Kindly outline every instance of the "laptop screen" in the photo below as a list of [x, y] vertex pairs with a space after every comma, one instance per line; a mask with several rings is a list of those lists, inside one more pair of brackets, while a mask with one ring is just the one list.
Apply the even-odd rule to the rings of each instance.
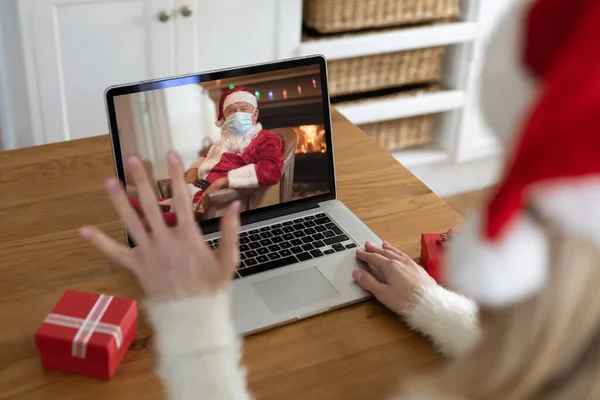
[[195, 218], [201, 223], [219, 218], [234, 200], [241, 201], [242, 215], [256, 214], [262, 211], [282, 210], [285, 206], [334, 197], [335, 187], [329, 106], [324, 60], [320, 57], [287, 61], [117, 87], [108, 90], [106, 96], [117, 172], [124, 183], [132, 205], [138, 208], [137, 191], [124, 162], [133, 155], [142, 160], [156, 193], [157, 200], [167, 224], [174, 224], [176, 220], [171, 208], [171, 188], [165, 156], [170, 151], [176, 152], [181, 159]]

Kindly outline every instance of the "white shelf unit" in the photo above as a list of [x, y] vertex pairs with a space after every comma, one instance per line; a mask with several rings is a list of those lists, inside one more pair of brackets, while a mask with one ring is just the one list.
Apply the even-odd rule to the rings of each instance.
[[413, 97], [408, 97], [396, 99], [373, 100], [363, 104], [341, 105], [336, 107], [338, 111], [355, 124], [365, 124], [388, 120], [398, 119], [462, 109], [465, 103], [465, 92], [460, 90], [448, 90], [446, 91], [417, 95]]
[[[436, 114], [456, 110], [460, 110], [464, 107], [466, 96], [464, 91], [458, 90], [450, 90], [442, 92], [430, 93], [397, 99], [374, 100], [364, 104], [337, 106], [338, 111], [352, 122], [357, 125], [430, 114]], [[425, 146], [392, 152], [393, 157], [408, 168], [412, 168], [444, 162], [450, 158], [449, 150], [443, 148], [436, 142], [437, 134], [441, 129], [438, 123], [434, 137], [434, 142]]]
[[331, 60], [348, 58], [409, 50], [430, 47], [443, 46], [467, 42], [474, 40], [477, 32], [477, 24], [473, 22], [458, 22], [426, 27], [419, 27], [408, 29], [398, 29], [375, 33], [368, 33], [361, 35], [350, 35], [325, 39], [308, 40], [300, 44], [295, 52], [297, 56], [320, 54]]
[[301, 43], [296, 50], [296, 55], [301, 56], [320, 53], [330, 60], [365, 56], [439, 46], [447, 46], [447, 52], [445, 61], [443, 83], [448, 89], [442, 92], [426, 93], [404, 98], [373, 100], [363, 103], [337, 106], [338, 111], [355, 124], [359, 125], [432, 114], [444, 113], [443, 123], [437, 122], [431, 143], [423, 146], [391, 152], [397, 160], [408, 168], [424, 167], [447, 162], [453, 157], [452, 139], [456, 134], [455, 130], [460, 129], [458, 122], [467, 97], [465, 89], [469, 55], [468, 45], [475, 40], [477, 33], [477, 21], [467, 21], [421, 27], [386, 30], [382, 32], [340, 36], [331, 38], [307, 40]]
[[438, 148], [432, 145], [423, 146], [397, 151], [391, 153], [395, 159], [406, 167], [411, 169], [423, 166], [446, 162], [450, 159], [450, 154], [446, 151], [444, 149]]
[[[404, 165], [440, 195], [448, 195], [477, 189], [494, 183], [499, 170], [499, 157], [502, 151], [493, 138], [486, 134], [464, 133], [465, 126], [475, 132], [480, 126], [472, 123], [474, 96], [474, 85], [477, 81], [476, 58], [482, 43], [482, 32], [489, 29], [481, 19], [482, 0], [461, 0], [462, 19], [456, 22], [420, 27], [381, 30], [373, 32], [327, 36], [323, 38], [303, 38], [292, 55], [299, 56], [321, 54], [330, 60], [358, 57], [424, 48], [446, 46], [442, 84], [446, 90], [434, 93], [426, 93], [404, 98], [373, 100], [362, 103], [336, 106], [338, 110], [353, 123], [359, 125], [423, 115], [436, 115], [432, 141], [426, 145], [391, 152], [395, 159]], [[464, 179], [472, 174], [473, 179]], [[505, 3], [511, 0], [498, 0]]]

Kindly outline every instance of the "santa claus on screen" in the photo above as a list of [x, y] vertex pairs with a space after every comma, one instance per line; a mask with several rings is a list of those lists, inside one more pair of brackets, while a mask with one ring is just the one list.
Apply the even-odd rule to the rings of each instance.
[[[206, 195], [225, 188], [240, 189], [248, 189], [277, 184], [282, 177], [283, 159], [281, 138], [273, 132], [263, 129], [261, 124], [257, 122], [259, 113], [256, 96], [248, 89], [243, 87], [236, 87], [223, 93], [219, 101], [216, 126], [221, 128], [222, 138], [210, 148], [206, 156], [200, 158], [191, 164], [185, 173], [185, 177], [197, 221], [203, 219], [203, 201]], [[171, 209], [170, 199], [159, 198], [166, 224], [172, 226], [176, 224], [176, 215]], [[143, 218], [142, 210], [138, 199], [131, 199], [132, 204]]]

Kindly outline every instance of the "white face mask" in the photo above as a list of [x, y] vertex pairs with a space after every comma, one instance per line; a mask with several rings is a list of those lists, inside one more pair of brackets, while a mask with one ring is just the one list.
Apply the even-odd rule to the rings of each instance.
[[253, 123], [252, 118], [254, 113], [237, 112], [226, 119], [225, 125], [226, 129], [230, 133], [234, 136], [239, 138], [247, 135], [251, 132], [253, 127]]

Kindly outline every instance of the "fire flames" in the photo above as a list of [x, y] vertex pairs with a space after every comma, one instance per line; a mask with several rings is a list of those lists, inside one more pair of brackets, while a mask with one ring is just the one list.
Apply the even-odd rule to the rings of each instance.
[[306, 125], [292, 128], [292, 130], [297, 134], [297, 142], [296, 153], [312, 153], [317, 152], [322, 153], [326, 153], [326, 143], [324, 126], [320, 125]]

